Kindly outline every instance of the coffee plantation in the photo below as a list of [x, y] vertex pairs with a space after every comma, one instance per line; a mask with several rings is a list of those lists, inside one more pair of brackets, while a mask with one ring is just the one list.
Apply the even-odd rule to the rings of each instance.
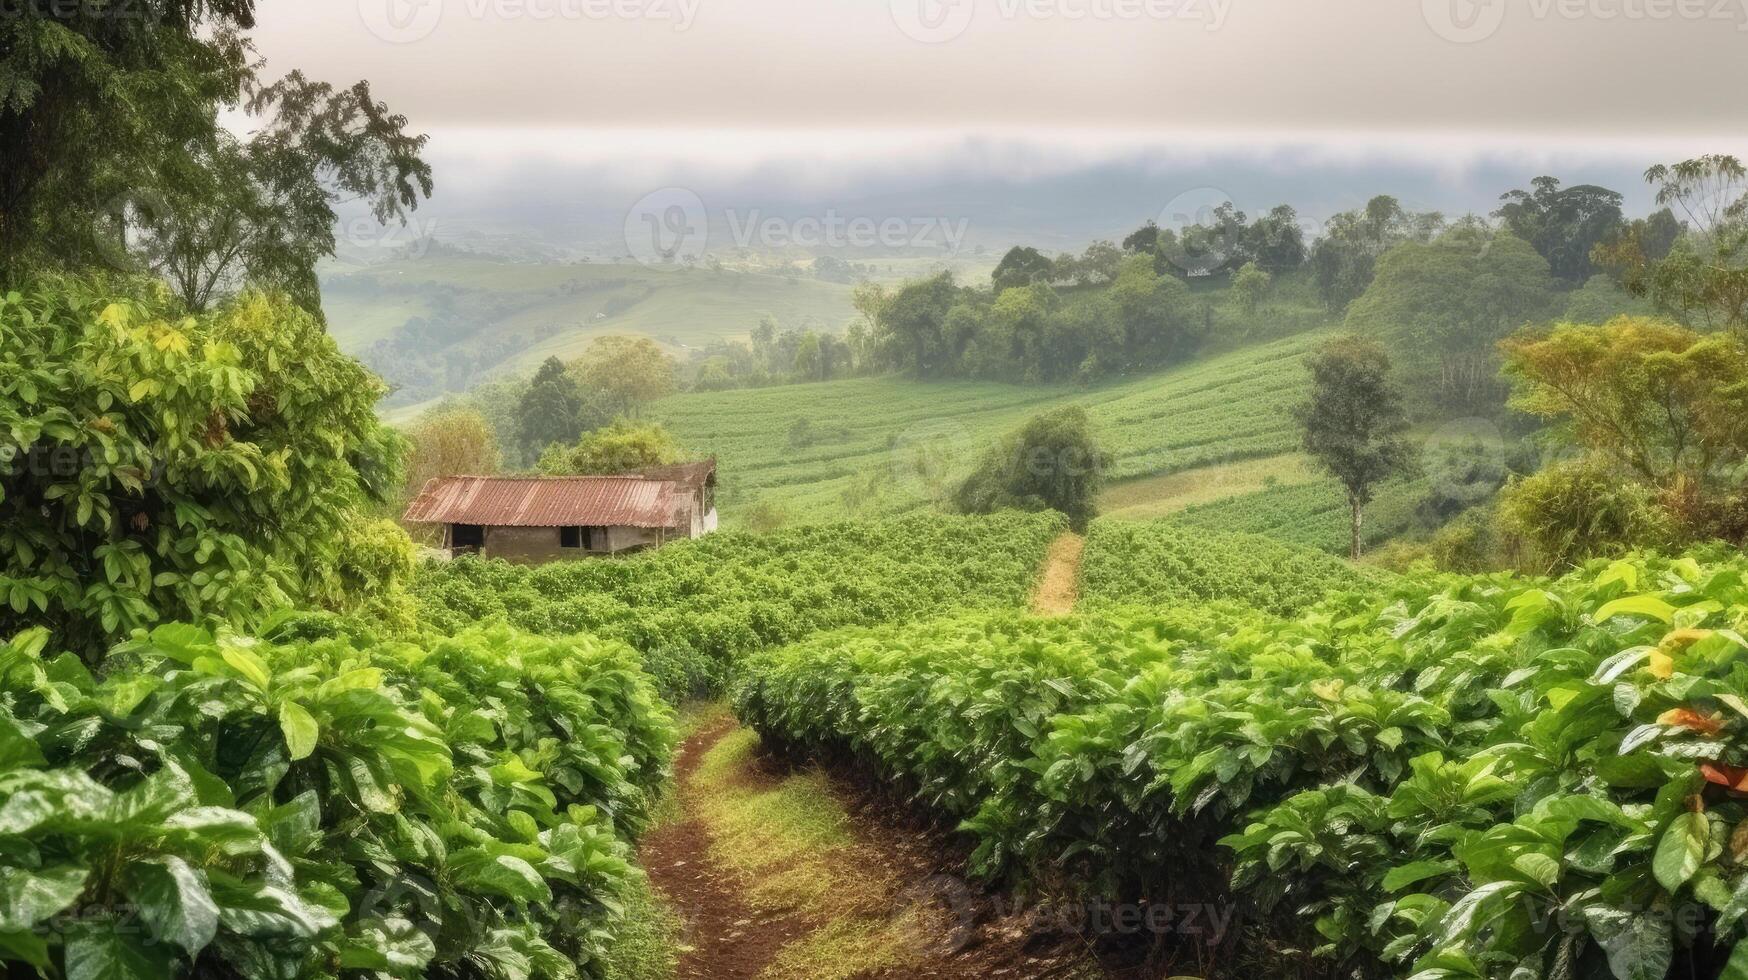
[[1237, 976], [1297, 961], [1307, 975], [1444, 978], [1738, 976], [1748, 965], [1742, 918], [1748, 907], [1744, 841], [1748, 714], [1743, 634], [1748, 564], [1732, 553], [1675, 559], [1635, 558], [1594, 565], [1553, 582], [1501, 576], [1399, 582], [1332, 597], [1293, 619], [1222, 605], [1103, 610], [1061, 622], [988, 612], [911, 627], [832, 634], [746, 658], [735, 695], [738, 712], [770, 740], [802, 753], [863, 758], [976, 840], [972, 869], [995, 880], [1146, 900], [1191, 895], [1241, 908]]
[[98, 676], [38, 628], [0, 645], [0, 738], [6, 764], [0, 779], [0, 960], [72, 978], [142, 978], [189, 974], [259, 977], [598, 976], [636, 870], [630, 845], [647, 825], [675, 739], [673, 720], [628, 647], [581, 638], [545, 640], [497, 627], [425, 644], [375, 643], [351, 635], [332, 617], [291, 615], [265, 623], [262, 638], [169, 623], [115, 647]]

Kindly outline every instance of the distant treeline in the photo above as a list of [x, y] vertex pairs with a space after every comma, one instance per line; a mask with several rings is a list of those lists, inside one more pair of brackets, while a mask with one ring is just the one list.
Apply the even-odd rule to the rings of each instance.
[[1472, 214], [1452, 222], [1437, 212], [1412, 212], [1387, 195], [1325, 221], [1312, 238], [1294, 210], [1283, 204], [1254, 219], [1227, 203], [1180, 230], [1148, 222], [1119, 242], [1097, 241], [1082, 252], [1052, 256], [1022, 245], [1005, 254], [986, 287], [959, 284], [947, 272], [890, 289], [863, 283], [855, 299], [869, 329], [845, 340], [850, 370], [895, 370], [921, 378], [971, 377], [1021, 382], [1088, 381], [1112, 374], [1157, 368], [1189, 357], [1209, 341], [1248, 339], [1228, 335], [1236, 323], [1253, 334], [1275, 319], [1284, 327], [1339, 323], [1388, 337], [1429, 397], [1447, 408], [1490, 406], [1501, 396], [1494, 345], [1521, 326], [1567, 315], [1569, 307], [1592, 319], [1641, 310], [1645, 301], [1629, 294], [1635, 269], [1663, 260], [1687, 232], [1668, 207], [1635, 222], [1622, 216], [1620, 193], [1590, 185], [1562, 188], [1556, 178], [1541, 177], [1529, 189], [1506, 192], [1492, 222]]

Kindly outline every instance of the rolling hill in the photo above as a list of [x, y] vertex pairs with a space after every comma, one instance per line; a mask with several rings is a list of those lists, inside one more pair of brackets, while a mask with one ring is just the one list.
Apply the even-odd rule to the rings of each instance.
[[637, 265], [506, 261], [439, 250], [420, 258], [409, 258], [327, 276], [323, 282], [324, 304], [332, 334], [346, 351], [362, 358], [397, 387], [384, 408], [393, 409], [462, 390], [501, 373], [529, 373], [546, 357], [574, 358], [596, 337], [615, 333], [652, 337], [682, 359], [690, 349], [746, 335], [767, 315], [785, 326], [837, 329], [853, 315], [850, 285], [805, 276], [708, 269], [656, 269]]
[[1119, 481], [1289, 454], [1299, 439], [1288, 409], [1305, 388], [1304, 356], [1324, 334], [1312, 332], [1211, 356], [1158, 373], [1087, 388], [1073, 385], [1016, 385], [963, 381], [920, 382], [894, 377], [864, 378], [759, 389], [677, 394], [650, 407], [647, 415], [666, 424], [691, 451], [717, 455], [722, 462], [724, 515], [732, 520], [758, 501], [781, 507], [791, 519], [807, 521], [909, 510], [937, 499], [988, 445], [1038, 411], [1074, 402], [1087, 408], [1114, 458], [1113, 478]]

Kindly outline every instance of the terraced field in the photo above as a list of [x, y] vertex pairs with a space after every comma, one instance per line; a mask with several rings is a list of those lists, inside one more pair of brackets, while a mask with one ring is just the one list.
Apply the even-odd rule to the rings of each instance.
[[[1172, 517], [1172, 522], [1185, 527], [1263, 535], [1285, 543], [1345, 556], [1349, 547], [1349, 516], [1345, 494], [1336, 480], [1320, 477], [1309, 482], [1280, 485], [1191, 507]], [[1389, 483], [1380, 488], [1373, 503], [1366, 509], [1363, 535], [1368, 548], [1401, 534], [1412, 526], [1415, 507], [1430, 489], [1424, 478]]]
[[[1062, 404], [1079, 403], [1090, 412], [1115, 460], [1113, 478], [1120, 480], [1282, 455], [1296, 449], [1298, 437], [1289, 409], [1303, 394], [1306, 378], [1302, 360], [1323, 334], [1308, 333], [1207, 358], [1162, 373], [1096, 386], [1022, 386], [975, 382], [920, 382], [894, 378], [871, 378], [764, 389], [678, 395], [652, 406], [648, 415], [667, 424], [691, 451], [718, 455], [723, 470], [723, 509], [731, 519], [759, 499], [779, 504], [796, 520], [819, 520], [853, 514], [895, 513], [921, 506], [946, 488], [988, 444], [1032, 414]], [[805, 419], [815, 436], [807, 440], [791, 440], [791, 429]]]

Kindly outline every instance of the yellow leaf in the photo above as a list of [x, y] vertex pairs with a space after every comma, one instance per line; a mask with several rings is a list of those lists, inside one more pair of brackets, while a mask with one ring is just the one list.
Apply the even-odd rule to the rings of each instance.
[[235, 645], [226, 645], [222, 651], [223, 658], [231, 667], [257, 687], [263, 689], [269, 685], [271, 678], [271, 671], [263, 660], [251, 651]]
[[1672, 657], [1660, 650], [1655, 650], [1650, 654], [1648, 668], [1652, 675], [1659, 679], [1668, 679], [1674, 674], [1674, 661]]

